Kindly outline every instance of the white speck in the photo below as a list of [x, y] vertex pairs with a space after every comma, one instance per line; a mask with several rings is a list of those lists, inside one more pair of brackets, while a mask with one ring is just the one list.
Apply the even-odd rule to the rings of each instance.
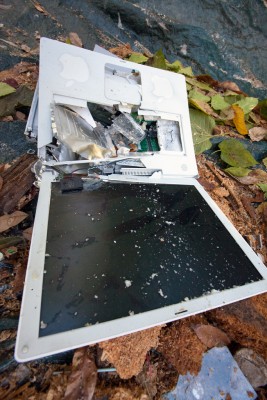
[[131, 286], [132, 285], [132, 281], [128, 280], [125, 280], [125, 287], [127, 288]]
[[129, 209], [130, 212], [133, 212], [133, 209]]
[[189, 299], [190, 298], [186, 297], [185, 296], [184, 301], [189, 301]]
[[115, 243], [117, 243], [115, 239], [114, 242]]
[[166, 221], [164, 222], [168, 225], [175, 225], [175, 223], [171, 221]]
[[77, 311], [73, 314], [76, 316], [77, 316], [78, 312]]
[[160, 296], [164, 297], [162, 298], [167, 298], [167, 295], [164, 295], [162, 289], [159, 289], [158, 294], [159, 292]]
[[43, 273], [46, 274], [47, 272], [48, 271], [44, 270]]
[[195, 399], [199, 400], [204, 398], [204, 390], [201, 384], [197, 382], [195, 382], [194, 385], [195, 387], [192, 389], [192, 393]]
[[47, 324], [42, 321], [40, 323], [40, 329], [45, 329], [47, 326]]
[[154, 273], [151, 275], [151, 279], [154, 279], [157, 275], [158, 277], [158, 273]]
[[150, 208], [147, 208], [147, 211], [150, 211]]
[[188, 45], [184, 44], [180, 46], [180, 51], [183, 55], [187, 55], [187, 46]]
[[94, 299], [95, 297], [97, 300], [98, 296], [99, 295], [94, 295]]
[[214, 67], [216, 64], [214, 62], [210, 61], [209, 64], [210, 66]]
[[50, 254], [46, 253], [45, 256], [46, 257], [50, 257]]
[[175, 269], [174, 272], [176, 275], [178, 273]]
[[92, 216], [92, 221], [94, 221], [94, 218]]
[[87, 215], [90, 217], [92, 215], [88, 213]]
[[89, 241], [89, 238], [86, 238], [85, 240], [86, 242]]
[[134, 315], [134, 311], [129, 310], [131, 311], [128, 312], [130, 316], [133, 316]]
[[159, 266], [161, 267], [159, 268], [164, 269], [164, 266], [162, 265]]

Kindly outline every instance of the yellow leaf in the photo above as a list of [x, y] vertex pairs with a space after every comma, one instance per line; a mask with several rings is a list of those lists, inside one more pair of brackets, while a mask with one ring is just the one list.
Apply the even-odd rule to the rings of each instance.
[[242, 109], [242, 108], [235, 104], [234, 105], [233, 103], [232, 108], [234, 111], [234, 115], [235, 113], [233, 120], [235, 126], [238, 132], [243, 135], [247, 135], [248, 134], [248, 130], [245, 123], [244, 113]]

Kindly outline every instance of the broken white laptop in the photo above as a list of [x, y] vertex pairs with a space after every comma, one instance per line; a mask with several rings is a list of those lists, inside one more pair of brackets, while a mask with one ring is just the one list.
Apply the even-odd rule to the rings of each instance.
[[265, 266], [197, 181], [197, 169], [192, 140], [185, 80], [182, 75], [129, 62], [113, 57], [43, 38], [41, 42], [39, 91], [34, 104], [38, 104], [38, 122], [32, 123], [38, 131], [38, 148], [40, 160], [35, 167], [40, 189], [23, 296], [15, 354], [17, 360], [23, 362], [123, 335], [198, 313], [264, 292], [267, 288], [267, 275]]

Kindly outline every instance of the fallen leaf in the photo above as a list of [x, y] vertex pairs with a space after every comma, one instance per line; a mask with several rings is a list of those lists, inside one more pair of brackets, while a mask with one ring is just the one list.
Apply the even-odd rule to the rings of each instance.
[[0, 237], [0, 250], [1, 250], [8, 247], [16, 245], [22, 242], [23, 240], [23, 238], [18, 236], [11, 236], [7, 237]]
[[0, 232], [3, 232], [9, 229], [14, 226], [18, 225], [21, 222], [28, 217], [28, 214], [25, 213], [21, 211], [15, 211], [14, 213], [1, 216], [0, 219]]
[[212, 87], [205, 83], [201, 82], [200, 83], [197, 79], [189, 77], [186, 77], [186, 81], [193, 86], [197, 87], [204, 90], [209, 91], [207, 92], [217, 93]]
[[22, 44], [21, 47], [21, 49], [27, 53], [29, 53], [31, 50], [31, 48], [25, 44]]
[[258, 163], [251, 154], [238, 140], [234, 139], [227, 139], [218, 144], [221, 151], [221, 159], [226, 163], [231, 166], [238, 167], [242, 167], [244, 168], [256, 165]]
[[218, 84], [218, 87], [223, 88], [225, 90], [229, 90], [239, 93], [241, 93], [241, 91], [237, 84], [233, 82], [229, 81], [224, 81], [226, 82], [222, 82]]
[[217, 346], [226, 346], [230, 344], [230, 340], [226, 334], [221, 330], [218, 328], [211, 325], [205, 325], [200, 324], [193, 327], [194, 330], [199, 339], [209, 348]]
[[33, 228], [31, 227], [28, 228], [23, 231], [23, 236], [26, 240], [31, 241]]
[[133, 62], [140, 64], [145, 63], [148, 59], [149, 58], [145, 56], [141, 53], [132, 53], [129, 58], [128, 61]]
[[2, 97], [10, 94], [16, 91], [13, 87], [3, 82], [0, 82], [0, 97]]
[[261, 117], [265, 119], [266, 121], [267, 119], [267, 99], [265, 99], [261, 100], [258, 104], [258, 106], [260, 113]]
[[253, 97], [243, 97], [243, 98], [235, 103], [237, 105], [243, 110], [244, 114], [246, 114], [253, 110], [257, 105], [258, 103], [258, 99]]
[[205, 113], [205, 114], [210, 115], [216, 118], [220, 118], [219, 117], [213, 110], [210, 105], [203, 101], [190, 98], [189, 99], [189, 104], [200, 110]]
[[262, 127], [255, 127], [250, 129], [249, 130], [249, 136], [252, 141], [261, 141], [259, 140], [267, 139], [267, 129]]
[[156, 68], [162, 69], [165, 70], [167, 69], [167, 66], [164, 54], [163, 53], [162, 49], [159, 49], [152, 57], [148, 59], [146, 65]]
[[244, 116], [244, 112], [241, 107], [240, 108], [237, 104], [233, 104], [232, 106], [235, 115], [233, 119], [234, 124], [238, 132], [243, 135], [247, 135], [248, 134], [248, 130], [246, 126]]
[[215, 123], [214, 119], [201, 112], [201, 111], [190, 109], [190, 116], [191, 126], [194, 144], [195, 152], [196, 154], [200, 154], [204, 151], [210, 149], [212, 145], [210, 141], [212, 134], [213, 128], [215, 127]]
[[17, 120], [24, 121], [26, 120], [26, 115], [23, 113], [19, 111], [16, 111], [15, 116]]
[[208, 102], [210, 101], [210, 97], [205, 95], [206, 94], [204, 94], [198, 89], [196, 88], [192, 90], [191, 89], [188, 96], [190, 99], [204, 101], [204, 102]]
[[219, 82], [210, 76], [211, 75], [203, 74], [205, 75], [200, 75], [196, 76], [197, 80], [205, 83], [211, 86], [213, 86], [217, 87]]
[[3, 184], [3, 179], [0, 175], [0, 191], [1, 191]]
[[72, 45], [74, 45], [78, 47], [83, 47], [82, 41], [78, 35], [78, 34], [74, 32], [70, 32], [69, 34], [69, 38]]
[[229, 167], [224, 170], [225, 171], [231, 175], [235, 176], [236, 177], [244, 177], [248, 175], [251, 170], [247, 169], [248, 168], [238, 167]]
[[33, 4], [37, 11], [38, 10], [40, 12], [45, 14], [46, 16], [47, 12], [37, 1], [34, 1]]
[[188, 67], [184, 67], [180, 69], [179, 73], [184, 75], [187, 76], [192, 77], [194, 76], [193, 73], [192, 69], [189, 65]]
[[109, 51], [114, 54], [123, 59], [129, 57], [133, 52], [129, 43], [125, 43], [127, 44], [122, 44], [117, 47], [113, 48], [110, 48]]
[[229, 105], [224, 99], [224, 97], [219, 94], [215, 94], [217, 95], [212, 96], [211, 101], [211, 105], [214, 110], [222, 110], [228, 107], [229, 107]]
[[167, 69], [174, 72], [179, 72], [180, 69], [183, 68], [183, 67], [180, 61], [177, 60], [171, 64], [167, 62], [166, 63]]
[[69, 377], [64, 397], [65, 400], [73, 400], [82, 399], [91, 400], [94, 394], [97, 378], [97, 371], [95, 363], [92, 354], [90, 354], [88, 347], [83, 347], [75, 351], [72, 364], [72, 371]]
[[249, 170], [249, 174], [248, 175], [241, 178], [239, 180], [242, 184], [249, 185], [262, 183], [266, 183], [267, 181], [267, 172], [264, 171], [260, 169], [252, 169], [254, 170]]

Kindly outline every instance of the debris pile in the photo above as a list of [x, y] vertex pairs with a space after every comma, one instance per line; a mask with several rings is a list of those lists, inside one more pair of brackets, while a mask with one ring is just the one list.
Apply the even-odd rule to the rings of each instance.
[[[266, 363], [267, 295], [265, 294], [176, 322], [109, 341], [60, 356], [52, 358], [46, 363], [41, 361], [18, 365], [13, 357], [17, 323], [33, 219], [31, 203], [38, 190], [33, 186], [34, 176], [31, 171], [31, 166], [36, 160], [36, 156], [24, 155], [12, 165], [0, 165], [0, 277], [1, 281], [0, 292], [0, 348], [1, 362], [0, 397], [7, 399], [75, 399], [82, 396], [115, 399], [140, 399], [161, 398], [162, 394], [171, 390], [177, 384], [178, 378], [185, 381], [184, 374], [191, 373], [190, 379], [197, 375], [203, 365], [203, 355], [211, 348], [227, 346], [235, 356], [237, 363], [258, 394], [260, 400], [265, 398], [267, 380]], [[247, 96], [230, 82], [222, 84], [206, 76], [194, 77], [190, 67], [184, 68], [178, 61], [172, 64], [167, 63], [161, 51], [155, 54], [136, 54], [128, 47], [112, 50], [135, 62], [139, 62], [185, 74], [187, 81], [195, 146], [201, 183], [251, 246], [267, 262], [266, 234], [267, 212], [265, 197], [267, 192], [266, 165], [266, 100], [261, 102]], [[143, 139], [143, 132], [147, 133], [145, 150], [155, 151], [155, 122], [149, 121], [144, 128], [133, 116], [112, 110], [106, 110], [109, 117], [109, 127], [102, 125], [100, 121], [90, 132], [96, 136], [105, 129], [110, 132], [111, 142], [116, 142], [116, 152], [125, 149], [130, 153], [132, 144], [139, 146]], [[92, 142], [87, 145], [87, 158], [100, 149], [112, 149], [108, 145], [96, 142], [92, 151]], [[54, 116], [55, 130], [62, 148], [66, 143], [60, 132], [60, 116]], [[4, 100], [18, 93], [2, 85], [0, 89]], [[54, 108], [54, 114], [64, 112], [77, 117], [73, 111], [59, 105]], [[121, 120], [126, 118], [132, 128], [125, 133], [121, 128]], [[221, 153], [219, 159], [210, 153], [199, 154], [210, 149]], [[83, 156], [84, 146], [73, 148], [73, 152]], [[14, 115], [14, 101], [12, 107], [5, 112], [5, 117]], [[50, 151], [53, 157], [58, 157], [58, 146]], [[255, 398], [254, 392], [246, 389], [248, 398]], [[222, 391], [220, 395], [225, 399], [230, 399], [230, 394]], [[255, 364], [259, 365], [260, 373], [252, 373]], [[96, 374], [97, 369], [109, 372]], [[254, 142], [260, 144], [255, 151]], [[220, 142], [212, 142], [219, 137]], [[5, 84], [12, 86], [10, 80]]]

